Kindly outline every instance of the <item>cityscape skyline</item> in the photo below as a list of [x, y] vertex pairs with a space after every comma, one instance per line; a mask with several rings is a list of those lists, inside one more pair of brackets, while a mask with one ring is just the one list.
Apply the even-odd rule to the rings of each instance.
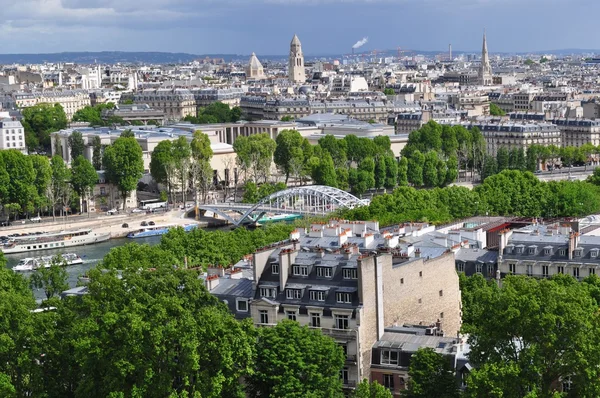
[[[224, 54], [285, 54], [290, 39], [295, 33], [302, 41], [306, 55], [350, 53], [353, 45], [367, 36], [369, 41], [357, 50], [384, 50], [398, 47], [426, 51], [444, 51], [450, 43], [456, 51], [478, 52], [484, 27], [487, 31], [490, 52], [533, 52], [571, 48], [598, 48], [593, 36], [586, 29], [548, 30], [548, 21], [558, 15], [567, 20], [577, 20], [579, 26], [592, 26], [593, 11], [600, 11], [600, 5], [588, 0], [576, 0], [567, 9], [558, 1], [531, 0], [519, 3], [513, 0], [494, 2], [479, 0], [459, 0], [448, 2], [429, 0], [417, 4], [406, 1], [397, 2], [386, 0], [311, 0], [307, 2], [292, 0], [264, 0], [252, 3], [244, 0], [204, 1], [200, 3], [190, 0], [167, 1], [154, 0], [141, 4], [131, 1], [101, 0], [29, 0], [17, 3], [6, 0], [0, 0], [6, 15], [0, 25], [0, 32], [11, 39], [0, 49], [0, 53], [49, 53], [67, 51], [162, 51], [201, 54], [219, 53]], [[379, 18], [389, 18], [390, 23], [378, 24]]]

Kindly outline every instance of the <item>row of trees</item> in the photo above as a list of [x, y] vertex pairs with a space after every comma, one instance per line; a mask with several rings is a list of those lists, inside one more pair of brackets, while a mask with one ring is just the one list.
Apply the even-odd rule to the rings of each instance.
[[478, 214], [523, 216], [528, 217], [573, 217], [597, 213], [600, 209], [600, 191], [597, 185], [589, 182], [575, 181], [558, 181], [542, 182], [531, 173], [514, 170], [505, 170], [499, 174], [488, 177], [483, 183], [472, 190], [464, 187], [453, 186], [428, 190], [419, 190], [412, 187], [398, 187], [391, 195], [382, 195], [374, 197], [369, 206], [365, 206], [343, 212], [342, 217], [358, 220], [375, 219], [386, 225], [410, 221], [421, 221], [433, 223], [444, 223]]
[[452, 126], [439, 124], [432, 120], [419, 129], [410, 133], [408, 142], [401, 154], [407, 161], [408, 172], [407, 181], [416, 187], [442, 187], [455, 181], [459, 174], [459, 170], [482, 170], [486, 152], [485, 140], [478, 128], [467, 129], [461, 125]]
[[232, 123], [239, 121], [242, 116], [242, 111], [240, 107], [236, 107], [230, 108], [229, 105], [219, 102], [215, 102], [205, 107], [199, 109], [196, 116], [187, 115], [183, 120], [196, 124]]
[[183, 203], [185, 202], [188, 189], [191, 185], [195, 196], [195, 202], [199, 200], [200, 194], [205, 202], [208, 191], [213, 183], [213, 170], [210, 162], [213, 155], [209, 137], [197, 129], [190, 144], [183, 135], [174, 141], [165, 140], [160, 142], [154, 150], [151, 156], [150, 171], [155, 181], [165, 185], [173, 203], [173, 196], [175, 191], [181, 191]]
[[496, 158], [486, 155], [483, 168], [482, 175], [483, 179], [507, 169], [514, 169], [524, 171], [528, 170], [532, 172], [543, 169], [547, 169], [551, 170], [558, 167], [582, 166], [595, 159], [600, 152], [600, 148], [588, 143], [578, 147], [559, 147], [554, 145], [544, 146], [536, 144], [529, 146], [525, 152], [519, 148], [515, 148], [509, 149], [505, 147], [498, 148]]
[[125, 124], [124, 120], [119, 117], [115, 117], [107, 118], [106, 120], [102, 118], [102, 110], [110, 110], [115, 108], [115, 103], [109, 102], [105, 104], [99, 104], [92, 106], [87, 106], [75, 112], [72, 119], [75, 122], [86, 122], [93, 126], [110, 126], [114, 124], [121, 125]]
[[68, 169], [61, 156], [55, 156], [50, 159], [41, 155], [25, 155], [16, 150], [0, 151], [0, 204], [7, 215], [23, 213], [29, 214], [42, 211], [50, 211], [54, 217], [56, 207], [63, 209], [68, 208], [74, 199], [88, 197], [97, 181], [97, 174], [90, 162], [80, 155], [72, 162], [72, 168]]

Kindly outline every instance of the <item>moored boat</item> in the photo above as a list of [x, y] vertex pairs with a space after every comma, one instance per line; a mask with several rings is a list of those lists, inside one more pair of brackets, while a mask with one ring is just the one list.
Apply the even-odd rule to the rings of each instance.
[[151, 226], [145, 227], [135, 231], [130, 232], [127, 236], [129, 238], [141, 238], [166, 234], [169, 230], [173, 228], [182, 227], [186, 233], [198, 227], [196, 224], [187, 224], [182, 226], [180, 225], [161, 225]]
[[[16, 272], [27, 272], [36, 270], [42, 268], [49, 268], [52, 264], [53, 256], [42, 256], [44, 257], [31, 258], [27, 258], [21, 259], [17, 265], [11, 269]], [[81, 257], [74, 253], [65, 253], [60, 255], [65, 265], [69, 266], [83, 263]]]
[[69, 247], [93, 244], [103, 242], [110, 239], [110, 233], [101, 234], [94, 232], [90, 229], [78, 229], [80, 230], [65, 231], [37, 234], [16, 235], [10, 236], [4, 241], [0, 247], [1, 251], [5, 254], [10, 254], [34, 251], [58, 249], [63, 249]]

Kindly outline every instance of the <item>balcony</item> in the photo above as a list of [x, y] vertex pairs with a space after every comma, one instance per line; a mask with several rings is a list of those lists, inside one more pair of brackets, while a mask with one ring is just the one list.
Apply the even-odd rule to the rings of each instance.
[[356, 355], [347, 355], [346, 359], [346, 363], [349, 364], [356, 365], [357, 363], [357, 359]]
[[357, 384], [355, 380], [342, 380], [344, 390], [345, 389], [355, 389]]
[[336, 337], [341, 338], [356, 338], [356, 330], [354, 329], [334, 329], [322, 328], [321, 330], [324, 335], [328, 335], [328, 336], [336, 338]]

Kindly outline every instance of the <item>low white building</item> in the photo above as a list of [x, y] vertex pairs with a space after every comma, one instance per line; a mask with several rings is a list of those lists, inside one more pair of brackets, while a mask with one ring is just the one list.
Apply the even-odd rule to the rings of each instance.
[[20, 151], [25, 154], [27, 153], [24, 129], [20, 121], [15, 118], [11, 118], [8, 112], [0, 112], [0, 149], [15, 149]]

